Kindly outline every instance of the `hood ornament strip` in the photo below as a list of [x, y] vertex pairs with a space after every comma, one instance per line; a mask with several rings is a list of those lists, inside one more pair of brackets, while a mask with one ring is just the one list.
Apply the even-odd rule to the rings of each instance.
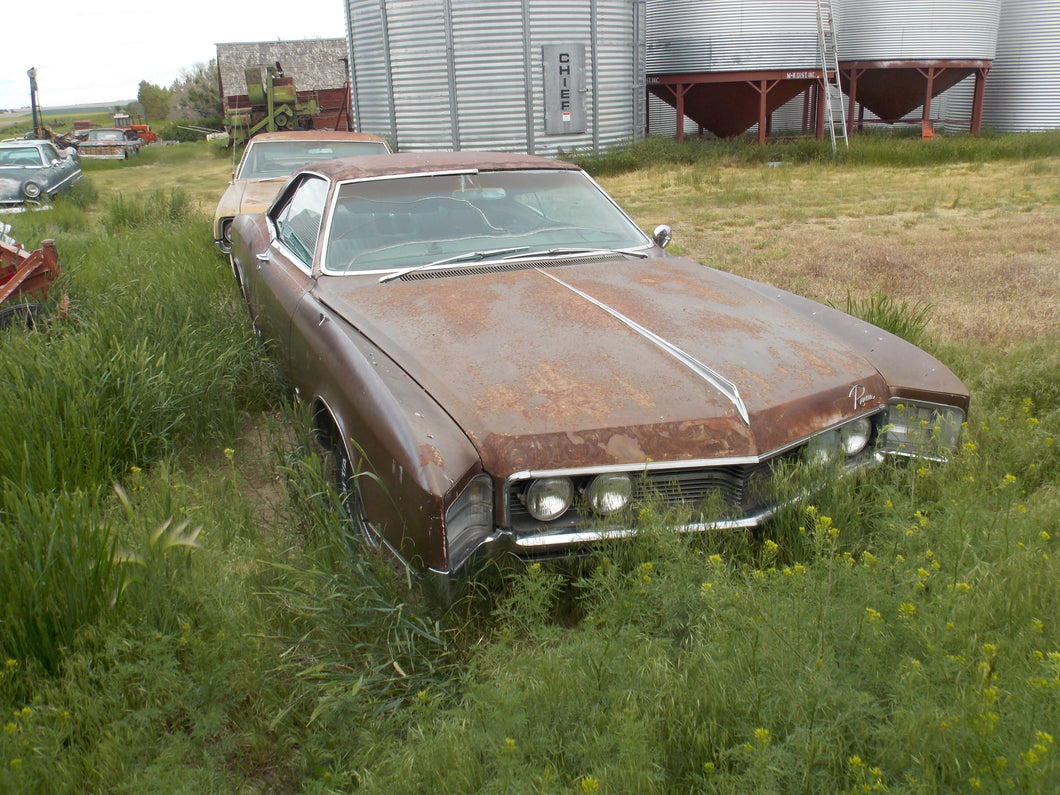
[[542, 269], [535, 269], [539, 273], [549, 278], [610, 315], [676, 359], [710, 384], [733, 404], [744, 423], [750, 428], [749, 413], [736, 385], [708, 366], [700, 362], [686, 352], [609, 306]]

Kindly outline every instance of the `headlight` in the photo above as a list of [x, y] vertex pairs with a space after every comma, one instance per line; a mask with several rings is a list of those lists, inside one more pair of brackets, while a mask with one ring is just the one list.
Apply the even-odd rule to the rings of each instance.
[[488, 475], [483, 474], [475, 477], [447, 509], [445, 516], [447, 551], [448, 563], [451, 570], [461, 565], [480, 542], [491, 535], [494, 529], [493, 514], [493, 498], [492, 481]]
[[836, 431], [840, 447], [847, 456], [854, 456], [862, 452], [871, 440], [873, 427], [869, 418], [863, 417], [843, 425]]
[[622, 509], [629, 503], [632, 492], [632, 483], [629, 475], [622, 473], [597, 475], [587, 486], [584, 493], [586, 499], [595, 512], [601, 515], [609, 515]]
[[911, 456], [942, 457], [945, 452], [957, 446], [965, 417], [963, 411], [953, 406], [920, 402], [903, 399], [891, 399], [882, 449], [887, 453]]
[[562, 515], [571, 505], [574, 494], [573, 482], [568, 477], [555, 477], [534, 480], [527, 488], [522, 496], [523, 501], [529, 513], [538, 521], [547, 522], [555, 519]]
[[232, 219], [227, 219], [221, 222], [221, 235], [224, 242], [230, 246], [232, 242]]
[[855, 457], [864, 451], [872, 440], [873, 430], [872, 420], [867, 417], [861, 417], [813, 437], [806, 445], [805, 456], [809, 463], [823, 465]]

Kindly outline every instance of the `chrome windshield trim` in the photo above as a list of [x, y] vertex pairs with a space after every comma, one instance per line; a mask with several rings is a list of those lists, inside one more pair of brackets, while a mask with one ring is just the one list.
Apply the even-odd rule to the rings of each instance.
[[744, 423], [750, 428], [749, 413], [735, 384], [707, 365], [699, 361], [683, 350], [604, 303], [547, 272], [539, 269], [538, 272], [546, 276], [606, 312], [680, 362], [720, 392], [733, 404]]
[[472, 175], [480, 173], [480, 169], [474, 168], [462, 168], [449, 170], [427, 171], [419, 171], [396, 174], [390, 174], [355, 177], [337, 182], [337, 186], [367, 182], [386, 181], [414, 178], [459, 175]]

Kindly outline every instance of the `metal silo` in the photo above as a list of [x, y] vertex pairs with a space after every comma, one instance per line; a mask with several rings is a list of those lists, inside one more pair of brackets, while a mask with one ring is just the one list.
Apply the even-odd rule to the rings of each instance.
[[1003, 0], [996, 58], [991, 72], [984, 103], [984, 124], [1004, 131], [1027, 131], [1060, 128], [1060, 4], [1053, 0]]
[[840, 31], [838, 41], [840, 69], [851, 106], [860, 103], [863, 121], [865, 109], [883, 121], [896, 122], [918, 107], [926, 132], [930, 129], [931, 99], [971, 76], [976, 77], [971, 123], [973, 131], [978, 128], [986, 77], [996, 53], [1001, 0], [839, 0], [838, 21]]
[[[830, 0], [648, 0], [646, 72], [649, 92], [673, 107], [677, 117], [683, 114], [719, 137], [733, 136], [758, 125], [760, 141], [766, 138], [771, 113], [801, 94], [806, 94], [805, 104], [823, 108], [819, 98], [827, 74], [835, 81], [835, 66], [827, 58], [825, 45], [833, 31]], [[823, 114], [812, 112], [819, 135], [824, 126]], [[678, 127], [673, 121], [666, 128]]]
[[347, 0], [347, 17], [352, 102], [357, 129], [387, 135], [395, 147], [405, 151], [432, 149], [491, 149], [547, 154], [576, 149], [597, 150], [642, 136], [645, 119], [643, 64], [644, 0], [524, 0], [486, 4], [476, 0]]

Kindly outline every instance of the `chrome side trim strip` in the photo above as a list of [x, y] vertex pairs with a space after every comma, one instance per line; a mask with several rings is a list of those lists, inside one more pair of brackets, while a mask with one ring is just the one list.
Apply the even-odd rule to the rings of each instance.
[[708, 366], [700, 362], [689, 354], [611, 307], [549, 273], [539, 269], [539, 273], [546, 276], [609, 314], [632, 330], [639, 334], [676, 359], [713, 386], [718, 391], [722, 393], [734, 406], [745, 424], [750, 427], [749, 414], [735, 384]]
[[[539, 550], [551, 548], [558, 548], [613, 539], [620, 539], [634, 537], [639, 533], [635, 528], [617, 528], [581, 531], [575, 531], [550, 535], [543, 534], [512, 538], [517, 550]], [[711, 522], [692, 522], [674, 528], [681, 533], [705, 532], [747, 528], [759, 526], [786, 504], [773, 507], [754, 515], [735, 520], [722, 520]]]

